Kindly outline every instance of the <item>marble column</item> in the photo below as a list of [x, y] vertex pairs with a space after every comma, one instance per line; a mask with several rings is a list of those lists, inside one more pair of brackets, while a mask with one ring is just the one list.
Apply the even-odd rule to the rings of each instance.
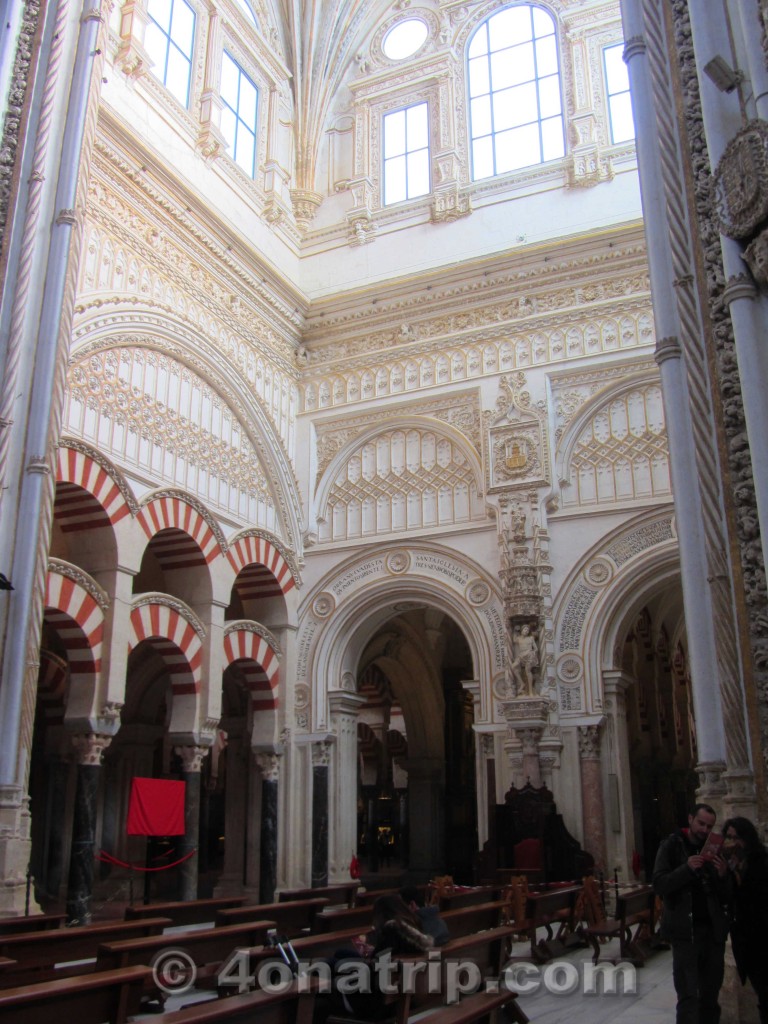
[[88, 924], [91, 919], [90, 903], [93, 889], [95, 837], [98, 792], [101, 774], [101, 760], [103, 752], [111, 742], [111, 736], [90, 733], [72, 736], [77, 760], [77, 775], [66, 909], [68, 922], [74, 924]]
[[198, 857], [201, 786], [201, 770], [202, 760], [208, 752], [208, 747], [187, 745], [174, 747], [174, 751], [182, 761], [182, 779], [185, 783], [185, 831], [178, 848], [179, 858], [192, 853], [180, 866], [180, 900], [192, 901], [198, 898]]
[[428, 757], [409, 757], [407, 762], [408, 780], [409, 840], [409, 874], [416, 882], [427, 881], [436, 874], [440, 874], [445, 868], [445, 766], [442, 758]]
[[[608, 799], [609, 816], [607, 836], [610, 865], [618, 867], [622, 877], [629, 878], [635, 842], [631, 771], [627, 719], [627, 705], [626, 694], [633, 681], [630, 677], [620, 670], [603, 671], [604, 709], [607, 716], [605, 745], [607, 745], [609, 784], [613, 788], [614, 796], [609, 790]], [[614, 799], [616, 806], [611, 806]]]
[[278, 792], [280, 760], [277, 753], [256, 753], [255, 760], [261, 776], [261, 808], [260, 821], [261, 827], [259, 861], [259, 903], [273, 903], [277, 881]]
[[246, 840], [246, 810], [248, 774], [248, 763], [244, 755], [249, 749], [243, 734], [243, 720], [222, 720], [222, 727], [227, 733], [224, 802], [224, 863], [222, 872], [213, 892], [217, 896], [236, 895], [241, 893], [245, 877], [244, 861]]
[[602, 781], [602, 769], [600, 755], [600, 741], [601, 723], [578, 727], [578, 738], [581, 775], [582, 806], [584, 845], [585, 850], [594, 857], [596, 872], [604, 872], [606, 868], [606, 845], [605, 816]]
[[[359, 711], [366, 703], [366, 697], [351, 690], [329, 691], [328, 696], [332, 727], [336, 737], [334, 756], [334, 782], [331, 795], [331, 816], [332, 826], [329, 838], [330, 878], [334, 881], [347, 880], [349, 876], [348, 868], [352, 855], [357, 852], [357, 817], [358, 779], [357, 756], [358, 746], [357, 729]], [[382, 765], [383, 776], [377, 780], [380, 784], [386, 781], [386, 765]], [[386, 751], [386, 735], [382, 739], [382, 749]]]
[[311, 883], [313, 887], [328, 885], [329, 821], [329, 789], [328, 780], [330, 753], [330, 743], [325, 741], [312, 744], [312, 823], [311, 846]]

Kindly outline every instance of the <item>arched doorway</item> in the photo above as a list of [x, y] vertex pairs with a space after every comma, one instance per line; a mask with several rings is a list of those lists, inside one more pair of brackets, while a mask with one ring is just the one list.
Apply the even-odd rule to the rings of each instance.
[[450, 872], [457, 881], [471, 881], [477, 849], [477, 826], [473, 698], [462, 683], [473, 678], [472, 659], [467, 641], [454, 619], [438, 609], [421, 605], [399, 612], [381, 623], [367, 642], [360, 657], [357, 690], [367, 698], [359, 713], [358, 736], [358, 833], [361, 841], [364, 867], [375, 874], [394, 871], [420, 875]]

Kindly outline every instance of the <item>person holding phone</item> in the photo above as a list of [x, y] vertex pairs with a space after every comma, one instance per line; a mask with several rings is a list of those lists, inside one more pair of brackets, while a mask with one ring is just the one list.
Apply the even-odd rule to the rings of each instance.
[[688, 815], [688, 828], [677, 831], [662, 842], [657, 853], [652, 880], [654, 889], [663, 900], [664, 905], [660, 929], [661, 937], [671, 943], [673, 952], [673, 979], [677, 995], [676, 1024], [719, 1024], [720, 1012], [718, 997], [723, 980], [725, 945], [728, 933], [728, 919], [726, 911], [730, 888], [728, 865], [712, 843], [707, 848], [707, 840], [714, 828], [717, 815], [711, 806], [698, 802]]
[[725, 857], [731, 869], [735, 884], [731, 904], [731, 937], [735, 963], [743, 985], [748, 979], [757, 994], [760, 1024], [768, 1024], [768, 938], [765, 933], [768, 920], [768, 851], [760, 839], [754, 824], [745, 817], [734, 817], [726, 821], [723, 827]]

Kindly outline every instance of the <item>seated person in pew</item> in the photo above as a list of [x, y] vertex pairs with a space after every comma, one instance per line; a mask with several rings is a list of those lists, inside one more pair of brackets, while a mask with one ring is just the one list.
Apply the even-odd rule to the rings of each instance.
[[444, 945], [450, 938], [448, 927], [440, 915], [438, 905], [425, 906], [421, 892], [416, 886], [405, 886], [400, 891], [400, 895], [407, 906], [418, 917], [420, 930], [426, 934], [432, 937], [436, 946]]
[[[378, 976], [374, 962], [378, 957], [426, 954], [435, 945], [432, 937], [421, 931], [419, 919], [399, 895], [385, 895], [377, 899], [373, 906], [373, 931], [366, 936], [361, 936], [352, 948], [337, 950], [330, 962], [333, 976], [332, 993], [317, 997], [312, 1024], [321, 1024], [330, 1016], [352, 1016], [356, 1019], [374, 1022], [391, 1017], [392, 1011], [376, 987]], [[371, 992], [346, 991], [354, 987], [359, 975], [353, 968], [345, 972], [345, 964], [358, 963], [362, 960], [373, 968], [366, 974], [371, 983]]]

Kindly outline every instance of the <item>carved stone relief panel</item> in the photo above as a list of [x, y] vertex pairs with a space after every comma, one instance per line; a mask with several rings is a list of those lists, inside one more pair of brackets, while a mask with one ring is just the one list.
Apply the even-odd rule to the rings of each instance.
[[522, 371], [500, 379], [500, 394], [496, 404], [496, 413], [488, 416], [487, 453], [489, 493], [508, 491], [512, 487], [546, 485], [549, 478], [549, 463], [545, 435], [544, 411], [531, 405], [530, 396], [525, 390], [526, 379]]

